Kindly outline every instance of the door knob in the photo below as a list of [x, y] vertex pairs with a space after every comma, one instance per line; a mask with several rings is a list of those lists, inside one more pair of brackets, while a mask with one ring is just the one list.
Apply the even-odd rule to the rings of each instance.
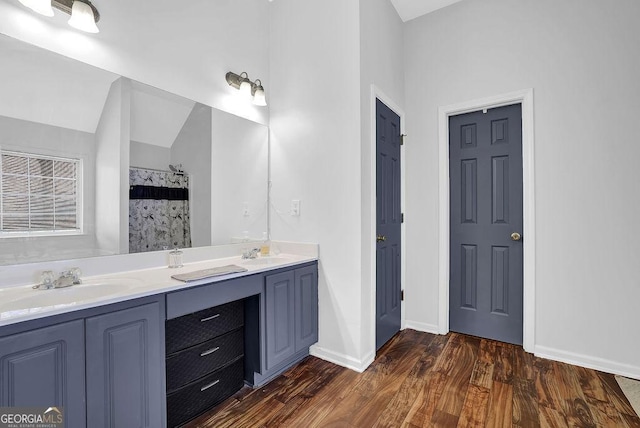
[[520, 233], [517, 232], [513, 232], [511, 235], [511, 239], [514, 241], [519, 241], [521, 240], [521, 236]]
[[386, 236], [382, 235], [377, 235], [376, 241], [378, 242], [382, 242], [386, 241]]

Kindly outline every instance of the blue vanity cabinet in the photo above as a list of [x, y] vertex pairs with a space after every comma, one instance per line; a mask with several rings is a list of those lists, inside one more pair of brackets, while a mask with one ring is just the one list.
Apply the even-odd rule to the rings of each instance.
[[91, 317], [86, 319], [87, 415], [87, 426], [92, 428], [109, 427], [142, 427], [156, 428], [165, 426], [164, 389], [164, 332], [162, 326], [164, 322], [158, 302]]
[[49, 407], [54, 406], [63, 408], [65, 417], [66, 426], [72, 428], [85, 426], [85, 337], [83, 320], [76, 320], [0, 338], [0, 407]]
[[266, 367], [269, 371], [295, 354], [295, 272], [292, 270], [276, 274], [266, 276], [265, 281], [266, 323]]
[[295, 281], [294, 293], [295, 297], [295, 353], [306, 350], [318, 341], [318, 282], [317, 265], [296, 269], [294, 277]]
[[284, 364], [289, 365], [308, 354], [308, 348], [318, 341], [318, 307], [317, 264], [307, 266], [271, 275], [267, 275], [265, 279], [266, 325], [266, 370], [272, 370]]

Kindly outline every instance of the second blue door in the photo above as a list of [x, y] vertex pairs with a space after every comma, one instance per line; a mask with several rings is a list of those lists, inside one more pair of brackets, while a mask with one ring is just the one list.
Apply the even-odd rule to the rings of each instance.
[[523, 249], [522, 244], [523, 210], [522, 157], [522, 131], [521, 104], [453, 116], [449, 119], [450, 166], [450, 330], [516, 344], [522, 344], [523, 328]]
[[379, 100], [376, 100], [377, 182], [376, 210], [377, 218], [376, 255], [376, 348], [377, 350], [399, 331], [401, 326], [401, 221], [401, 166], [400, 147], [401, 143], [400, 124], [400, 117]]

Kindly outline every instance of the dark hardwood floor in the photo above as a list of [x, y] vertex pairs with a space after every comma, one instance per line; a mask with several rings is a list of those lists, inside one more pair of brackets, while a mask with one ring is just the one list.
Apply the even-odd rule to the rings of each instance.
[[253, 390], [245, 388], [212, 411], [191, 423], [189, 427], [465, 427], [640, 427], [640, 421], [618, 386], [613, 375], [534, 357], [516, 346], [454, 333], [443, 337], [404, 329], [382, 348], [373, 364], [361, 374], [313, 357], [308, 358], [261, 389]]

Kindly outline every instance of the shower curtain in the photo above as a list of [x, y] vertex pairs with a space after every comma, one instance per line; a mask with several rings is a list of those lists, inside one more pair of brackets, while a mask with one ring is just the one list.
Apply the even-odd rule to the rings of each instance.
[[129, 177], [130, 190], [129, 213], [129, 252], [134, 253], [167, 249], [191, 247], [189, 203], [189, 176], [168, 171], [162, 171], [140, 168], [130, 168]]

